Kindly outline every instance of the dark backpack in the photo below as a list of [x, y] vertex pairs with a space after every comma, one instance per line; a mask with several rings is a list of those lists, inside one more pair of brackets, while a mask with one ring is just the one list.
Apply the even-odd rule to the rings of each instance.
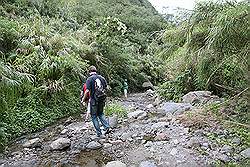
[[97, 76], [94, 80], [94, 86], [95, 90], [94, 93], [94, 97], [97, 103], [98, 102], [104, 102], [106, 99], [106, 95], [105, 91], [106, 87], [104, 84], [104, 80], [101, 76]]

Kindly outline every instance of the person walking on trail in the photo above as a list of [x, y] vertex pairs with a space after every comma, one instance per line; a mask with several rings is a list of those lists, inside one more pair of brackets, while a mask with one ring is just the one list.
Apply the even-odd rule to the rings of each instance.
[[90, 75], [87, 80], [86, 83], [87, 88], [84, 94], [83, 100], [85, 101], [86, 97], [87, 99], [87, 95], [90, 91], [90, 113], [92, 120], [94, 126], [97, 134], [97, 137], [103, 137], [102, 134], [99, 123], [98, 119], [99, 119], [103, 126], [105, 131], [105, 135], [109, 133], [110, 133], [110, 126], [105, 117], [103, 112], [105, 104], [106, 98], [106, 94], [105, 92], [107, 88], [107, 83], [105, 78], [100, 75], [97, 74], [97, 71], [95, 66], [91, 66], [89, 69], [89, 73]]
[[127, 98], [128, 86], [127, 79], [125, 79], [124, 82], [123, 87], [124, 93], [124, 97]]

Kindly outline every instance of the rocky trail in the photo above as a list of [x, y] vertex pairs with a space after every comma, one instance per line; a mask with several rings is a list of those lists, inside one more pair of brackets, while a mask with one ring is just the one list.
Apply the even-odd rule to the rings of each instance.
[[[113, 128], [113, 132], [103, 139], [96, 139], [94, 129], [91, 122], [82, 122], [83, 119], [69, 118], [45, 129], [40, 132], [24, 136], [18, 139], [9, 147], [4, 155], [0, 155], [0, 167], [16, 166], [17, 167], [86, 167], [138, 167], [199, 167], [214, 166], [216, 161], [229, 162], [238, 162], [245, 158], [249, 158], [250, 149], [240, 148], [241, 140], [236, 136], [229, 135], [231, 133], [217, 125], [217, 128], [209, 126], [197, 129], [193, 129], [181, 121], [180, 115], [188, 111], [197, 111], [201, 108], [197, 104], [220, 102], [220, 98], [212, 96], [209, 92], [199, 92], [188, 94], [183, 99], [184, 103], [162, 102], [153, 91], [150, 90], [144, 93], [132, 94], [126, 99], [118, 99], [117, 101], [127, 109], [129, 116], [125, 119], [118, 118], [115, 116], [109, 118], [109, 122]], [[208, 138], [211, 133], [217, 134], [219, 138], [231, 137], [231, 144], [220, 144]]]

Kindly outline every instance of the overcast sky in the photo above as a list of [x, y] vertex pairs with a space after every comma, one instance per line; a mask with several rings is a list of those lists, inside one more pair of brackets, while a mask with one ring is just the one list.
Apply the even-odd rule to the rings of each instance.
[[184, 8], [187, 9], [193, 9], [195, 4], [195, 0], [149, 0], [149, 1], [156, 9], [157, 10], [161, 13], [162, 12], [162, 8], [165, 7], [170, 7], [172, 9], [178, 7]]

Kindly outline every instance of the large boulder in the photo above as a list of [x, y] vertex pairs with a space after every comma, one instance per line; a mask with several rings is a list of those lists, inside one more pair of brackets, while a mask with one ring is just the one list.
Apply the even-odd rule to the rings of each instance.
[[142, 87], [146, 89], [147, 88], [149, 88], [154, 89], [154, 88], [153, 84], [149, 81], [145, 82], [142, 84]]
[[70, 139], [66, 138], [58, 138], [58, 139], [54, 141], [50, 144], [50, 148], [53, 150], [62, 150], [67, 148], [70, 147], [71, 143]]
[[179, 103], [171, 102], [168, 102], [164, 103], [161, 109], [162, 112], [169, 113], [177, 115], [177, 114], [181, 114], [185, 111], [187, 111], [193, 109], [193, 106], [191, 104], [187, 103]]
[[209, 103], [207, 104], [222, 102], [222, 98], [221, 100], [218, 96], [212, 95], [213, 94], [209, 91], [193, 91], [188, 93], [182, 97], [182, 101], [185, 103], [189, 103], [193, 105], [205, 104]]
[[40, 138], [35, 138], [30, 140], [29, 140], [23, 144], [23, 147], [33, 148], [36, 147], [41, 147], [42, 143]]
[[109, 161], [105, 167], [126, 167], [128, 166], [120, 161], [111, 161], [110, 163]]

